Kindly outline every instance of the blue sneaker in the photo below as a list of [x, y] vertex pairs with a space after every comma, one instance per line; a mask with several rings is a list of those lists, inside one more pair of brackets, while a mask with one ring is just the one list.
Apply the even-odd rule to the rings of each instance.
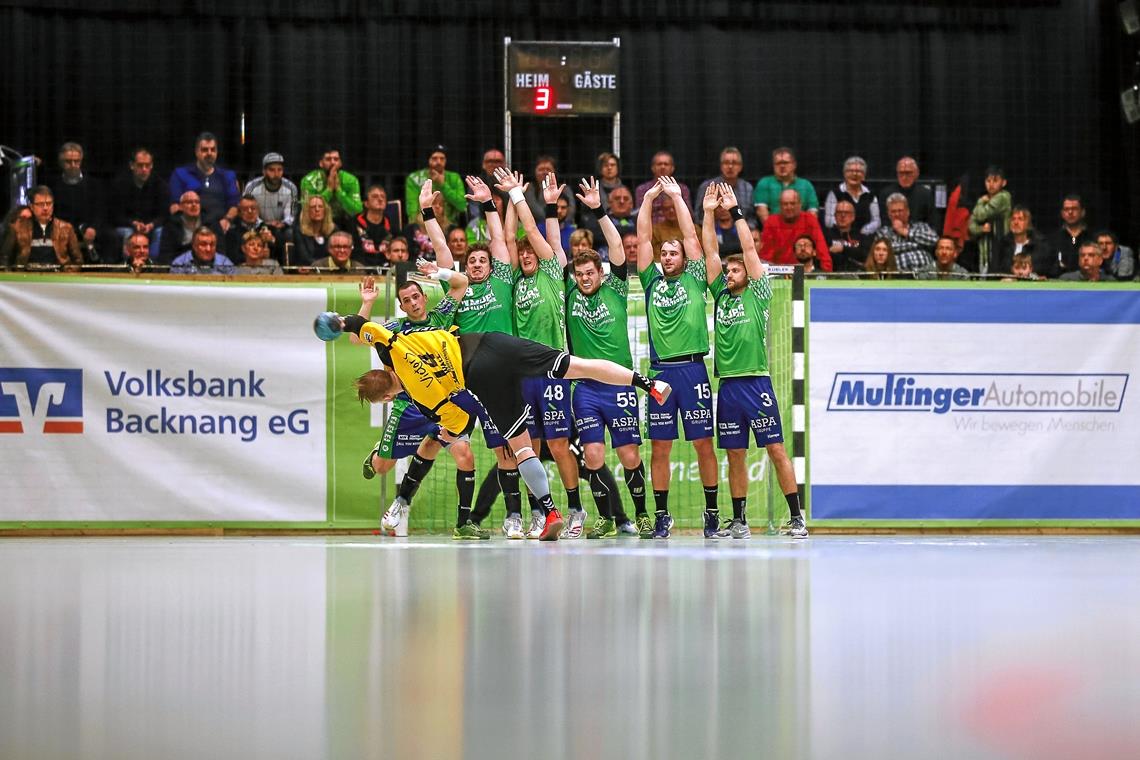
[[719, 514], [706, 511], [704, 514], [704, 537], [707, 539], [712, 539], [730, 537], [729, 529], [721, 527]]
[[660, 512], [656, 514], [656, 519], [653, 536], [656, 539], [668, 539], [670, 536], [670, 531], [674, 524], [673, 517], [667, 512]]

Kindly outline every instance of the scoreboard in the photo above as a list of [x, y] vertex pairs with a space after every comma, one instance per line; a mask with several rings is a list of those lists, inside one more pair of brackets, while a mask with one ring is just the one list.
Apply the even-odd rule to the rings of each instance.
[[518, 114], [551, 117], [563, 117], [585, 115], [612, 115], [620, 112], [619, 91], [619, 49], [615, 41], [602, 43], [510, 41], [506, 44], [508, 111]]

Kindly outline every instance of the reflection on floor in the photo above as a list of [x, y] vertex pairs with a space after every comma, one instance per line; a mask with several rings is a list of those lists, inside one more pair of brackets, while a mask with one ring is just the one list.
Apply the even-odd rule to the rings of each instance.
[[806, 541], [757, 537], [750, 541], [681, 539], [456, 544], [439, 538], [16, 539], [0, 540], [0, 758], [645, 758], [1043, 758], [1140, 757], [1140, 538], [885, 538], [815, 537]]

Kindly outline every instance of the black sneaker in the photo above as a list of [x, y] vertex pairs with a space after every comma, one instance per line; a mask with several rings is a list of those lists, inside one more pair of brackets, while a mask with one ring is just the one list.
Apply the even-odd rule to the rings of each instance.
[[706, 511], [704, 514], [704, 537], [707, 539], [712, 539], [728, 537], [729, 533], [728, 529], [721, 527], [718, 514]]

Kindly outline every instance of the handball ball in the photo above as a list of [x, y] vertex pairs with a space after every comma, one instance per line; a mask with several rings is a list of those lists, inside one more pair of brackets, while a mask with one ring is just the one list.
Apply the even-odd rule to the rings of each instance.
[[314, 331], [317, 337], [324, 341], [332, 341], [342, 334], [343, 329], [339, 315], [335, 312], [330, 311], [319, 314], [315, 319], [313, 325]]

